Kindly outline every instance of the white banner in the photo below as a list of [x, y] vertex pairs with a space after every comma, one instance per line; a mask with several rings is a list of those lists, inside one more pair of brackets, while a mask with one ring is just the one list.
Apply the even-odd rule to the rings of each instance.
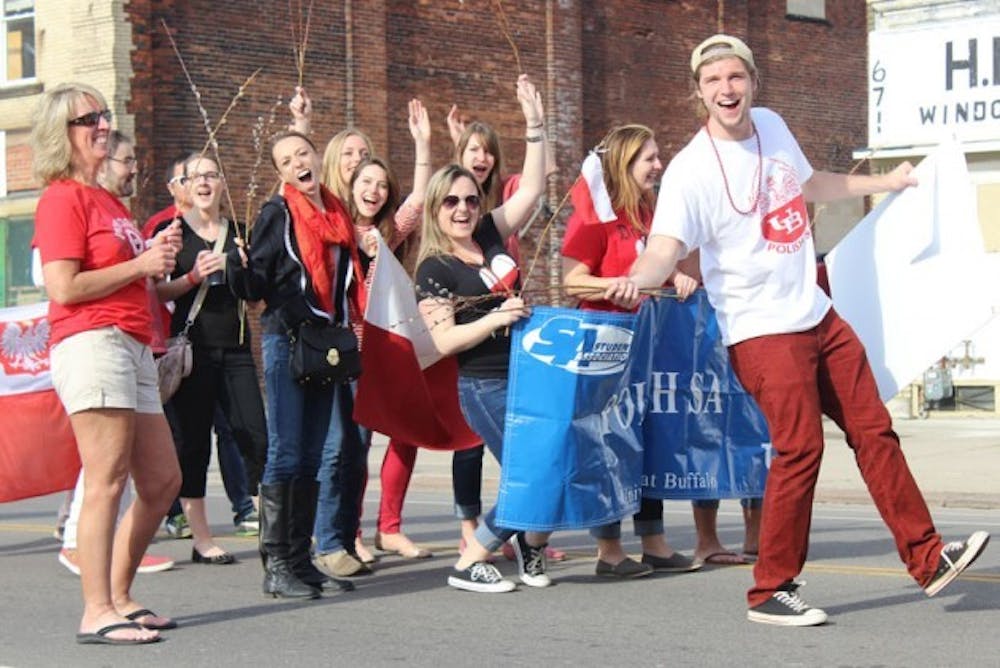
[[868, 85], [869, 89], [869, 146], [876, 149], [938, 144], [943, 138], [954, 136], [962, 142], [1000, 140], [1000, 15], [971, 21], [937, 23], [921, 29], [872, 31], [869, 35]]
[[955, 142], [936, 147], [913, 171], [920, 184], [888, 197], [861, 221], [825, 258], [835, 310], [854, 328], [865, 347], [883, 400], [888, 400], [956, 345], [990, 320], [998, 279], [992, 263], [988, 263], [978, 223], [976, 201], [963, 154]]

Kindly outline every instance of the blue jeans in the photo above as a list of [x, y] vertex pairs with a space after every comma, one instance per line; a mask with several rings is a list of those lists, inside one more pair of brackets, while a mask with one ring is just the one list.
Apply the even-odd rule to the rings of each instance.
[[340, 385], [324, 387], [303, 386], [293, 379], [289, 370], [290, 350], [289, 339], [286, 335], [266, 334], [261, 339], [267, 401], [268, 452], [262, 484], [282, 484], [299, 477], [316, 479], [319, 484], [315, 529], [318, 553], [322, 554], [352, 547], [358, 524], [360, 491], [370, 433], [352, 421], [354, 395], [353, 386]]
[[[459, 376], [458, 385], [460, 404], [464, 416], [470, 427], [482, 438], [485, 445], [498, 461], [502, 463], [502, 450], [504, 423], [506, 408], [507, 378], [482, 378]], [[494, 506], [484, 515], [475, 535], [477, 541], [491, 552], [496, 550], [514, 534], [515, 530], [499, 528], [495, 523], [496, 507]]]
[[[635, 534], [640, 537], [655, 535], [660, 535], [664, 534], [663, 511], [663, 502], [659, 499], [651, 499], [642, 497], [639, 512], [632, 516]], [[621, 536], [621, 520], [610, 524], [592, 528], [588, 531], [593, 538], [600, 539], [620, 540]]]
[[220, 405], [216, 404], [214, 412], [213, 424], [216, 436], [217, 455], [220, 472], [225, 490], [234, 514], [234, 524], [238, 524], [255, 510], [248, 489], [247, 474], [243, 459], [224, 413]]

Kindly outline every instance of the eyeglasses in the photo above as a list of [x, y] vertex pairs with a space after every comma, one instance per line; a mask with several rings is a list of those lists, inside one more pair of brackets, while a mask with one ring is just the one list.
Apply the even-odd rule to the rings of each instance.
[[127, 167], [131, 168], [137, 165], [137, 158], [133, 156], [130, 156], [122, 159], [111, 157], [108, 158], [109, 160], [123, 164]]
[[[463, 199], [455, 195], [447, 195], [442, 201], [442, 205], [445, 209], [450, 210], [455, 209]], [[477, 195], [470, 195], [463, 198], [467, 209], [478, 209], [480, 206], [480, 197]]]
[[75, 126], [94, 127], [98, 125], [101, 118], [110, 123], [113, 117], [113, 112], [107, 109], [99, 111], [93, 111], [72, 119], [66, 123], [70, 126]]
[[181, 175], [177, 175], [168, 180], [167, 185], [172, 186], [177, 184], [184, 185], [188, 182], [188, 177]]
[[218, 181], [221, 177], [221, 173], [214, 171], [208, 171], [210, 172], [196, 173], [186, 177], [182, 184], [188, 181], [197, 181], [201, 179], [208, 181]]

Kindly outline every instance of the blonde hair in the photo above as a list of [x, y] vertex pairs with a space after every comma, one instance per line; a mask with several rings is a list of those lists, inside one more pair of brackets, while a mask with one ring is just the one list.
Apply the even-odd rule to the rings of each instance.
[[343, 202], [348, 202], [351, 197], [350, 184], [344, 180], [341, 174], [340, 165], [341, 154], [344, 144], [349, 137], [356, 136], [362, 139], [366, 146], [369, 156], [374, 154], [372, 143], [369, 137], [360, 130], [350, 128], [337, 133], [328, 143], [324, 151], [322, 159], [322, 175], [321, 182]]
[[72, 161], [73, 151], [69, 138], [69, 123], [76, 115], [76, 105], [78, 101], [87, 97], [92, 98], [101, 109], [107, 109], [107, 103], [103, 95], [96, 89], [88, 85], [79, 83], [62, 83], [45, 93], [41, 99], [34, 115], [36, 121], [32, 129], [30, 139], [33, 155], [33, 175], [45, 185], [57, 180], [72, 177], [73, 169]]
[[[457, 164], [451, 164], [437, 171], [430, 179], [426, 189], [426, 193], [421, 230], [420, 244], [416, 263], [418, 267], [425, 259], [436, 256], [452, 254], [452, 243], [441, 229], [437, 219], [442, 203], [454, 183], [459, 179], [464, 177], [469, 179], [476, 187], [478, 193], [482, 198], [482, 191], [473, 174], [468, 170]], [[487, 210], [480, 206], [480, 214]], [[478, 227], [478, 218], [476, 223]]]
[[480, 186], [483, 198], [481, 210], [486, 211], [491, 211], [501, 203], [503, 162], [499, 136], [492, 127], [484, 123], [476, 121], [467, 125], [456, 145], [456, 161], [459, 165], [463, 165], [463, 155], [473, 136], [477, 137], [488, 153], [494, 157], [494, 166], [484, 182]]
[[631, 169], [645, 142], [655, 138], [653, 130], [646, 126], [637, 124], [629, 124], [613, 128], [602, 142], [603, 152], [600, 152], [604, 179], [613, 207], [616, 211], [623, 211], [628, 221], [636, 230], [645, 235], [648, 231], [642, 221], [644, 213], [651, 212], [656, 204], [653, 192], [642, 190], [631, 175]]

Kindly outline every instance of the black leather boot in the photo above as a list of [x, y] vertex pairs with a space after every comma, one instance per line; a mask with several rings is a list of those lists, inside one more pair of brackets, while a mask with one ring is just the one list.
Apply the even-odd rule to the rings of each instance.
[[352, 591], [354, 587], [353, 583], [342, 579], [331, 578], [316, 568], [312, 561], [311, 550], [317, 503], [319, 483], [312, 479], [299, 477], [291, 481], [291, 516], [289, 538], [289, 559], [293, 573], [302, 581], [319, 589], [328, 584], [333, 584], [343, 591]]
[[291, 514], [289, 484], [260, 485], [260, 550], [264, 566], [265, 574], [262, 587], [263, 593], [279, 598], [319, 598], [321, 589], [305, 583], [296, 576], [291, 568], [289, 535]]

